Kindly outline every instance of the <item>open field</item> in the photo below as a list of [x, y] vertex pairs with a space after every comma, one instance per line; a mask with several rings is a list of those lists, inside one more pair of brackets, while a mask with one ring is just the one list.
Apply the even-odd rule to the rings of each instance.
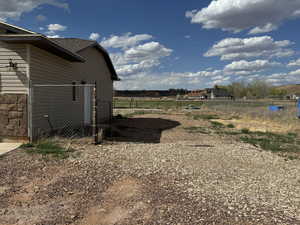
[[[207, 109], [187, 111], [165, 111], [137, 110], [130, 111], [126, 109], [115, 112], [131, 116], [114, 121], [113, 128], [104, 144], [97, 146], [92, 145], [85, 139], [74, 140], [70, 146], [61, 139], [50, 140], [34, 145], [25, 145], [20, 149], [0, 158], [0, 225], [25, 225], [29, 224], [58, 225], [102, 225], [175, 224], [194, 225], [198, 224], [275, 225], [293, 225], [300, 224], [300, 191], [299, 136], [295, 133], [257, 132], [238, 128], [232, 123], [225, 124], [217, 121], [230, 121], [238, 118], [224, 113], [216, 113]], [[275, 147], [278, 143], [280, 148]]]
[[[296, 101], [248, 100], [230, 101], [232, 100], [217, 100], [195, 101], [177, 101], [173, 99], [164, 100], [144, 98], [137, 98], [132, 100], [128, 98], [117, 98], [115, 101], [115, 109], [159, 109], [167, 111], [174, 110], [179, 111], [190, 108], [196, 107], [200, 107], [202, 112], [211, 112], [224, 115], [228, 118], [232, 117], [237, 119], [231, 122], [235, 123], [240, 128], [247, 128], [258, 131], [263, 131], [290, 132], [300, 132], [300, 121], [297, 117]], [[271, 105], [280, 105], [285, 107], [285, 110], [278, 112], [271, 112], [267, 107]]]
[[114, 107], [117, 109], [124, 108], [159, 109], [173, 108], [184, 107], [191, 105], [196, 106], [200, 106], [204, 105], [209, 106], [226, 106], [243, 107], [247, 106], [254, 107], [262, 107], [271, 105], [271, 104], [287, 106], [293, 106], [297, 103], [292, 100], [267, 100], [269, 99], [263, 100], [234, 100], [236, 101], [230, 100], [177, 100], [174, 98], [129, 98], [119, 97], [114, 99]]
[[152, 109], [161, 109], [178, 108], [185, 107], [192, 104], [195, 106], [199, 106], [198, 107], [202, 105], [202, 102], [188, 101], [176, 101], [173, 99], [151, 99], [137, 98], [133, 99], [127, 98], [115, 98], [114, 103], [114, 108], [131, 108]]

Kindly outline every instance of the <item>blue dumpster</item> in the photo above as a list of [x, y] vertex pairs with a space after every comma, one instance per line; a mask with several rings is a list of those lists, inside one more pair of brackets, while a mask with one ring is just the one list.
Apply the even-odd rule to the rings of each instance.
[[275, 112], [279, 111], [284, 110], [284, 106], [272, 105], [270, 105], [269, 108], [269, 110]]
[[300, 120], [300, 99], [298, 99], [297, 106], [297, 115]]

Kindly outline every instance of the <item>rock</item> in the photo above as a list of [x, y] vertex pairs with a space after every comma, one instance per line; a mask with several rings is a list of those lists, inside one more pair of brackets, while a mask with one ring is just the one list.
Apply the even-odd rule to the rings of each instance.
[[8, 114], [8, 118], [11, 119], [17, 119], [22, 118], [23, 114], [22, 112], [10, 111]]

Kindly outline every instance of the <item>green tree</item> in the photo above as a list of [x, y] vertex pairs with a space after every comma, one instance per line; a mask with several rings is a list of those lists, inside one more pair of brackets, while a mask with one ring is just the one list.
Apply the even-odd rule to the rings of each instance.
[[246, 96], [248, 98], [264, 98], [270, 95], [271, 95], [273, 88], [271, 85], [264, 81], [260, 80], [255, 80], [253, 81], [248, 83], [242, 82], [234, 82], [224, 87], [230, 94], [236, 98], [242, 98]]

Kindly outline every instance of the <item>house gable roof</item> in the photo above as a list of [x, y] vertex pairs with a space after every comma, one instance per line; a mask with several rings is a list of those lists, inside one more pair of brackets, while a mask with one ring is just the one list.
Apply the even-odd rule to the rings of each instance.
[[49, 39], [55, 42], [61, 46], [73, 52], [79, 52], [79, 51], [88, 47], [89, 47], [94, 44], [95, 41], [81, 39], [75, 38], [51, 38]]
[[9, 24], [6, 23], [1, 21], [0, 24], [0, 33], [5, 34], [36, 34], [36, 33], [25, 29], [20, 27]]
[[51, 40], [45, 36], [40, 34], [8, 34], [4, 35], [0, 35], [0, 41], [7, 42], [5, 43], [24, 44], [30, 44], [42, 49], [43, 49], [51, 53], [67, 60], [71, 62], [85, 62], [85, 59], [79, 55], [69, 50], [64, 48]]
[[86, 60], [77, 53], [89, 47], [94, 47], [98, 49], [102, 53], [111, 73], [112, 80], [120, 80], [115, 70], [109, 55], [106, 50], [95, 41], [86, 40], [75, 38], [49, 38], [44, 35], [33, 32], [13, 25], [2, 22], [0, 22], [0, 41], [11, 43], [26, 43], [31, 44], [43, 49], [72, 62], [83, 62]]
[[111, 76], [112, 80], [116, 80], [116, 81], [120, 80], [116, 72], [112, 62], [107, 51], [97, 42], [95, 41], [87, 40], [76, 38], [52, 38], [49, 40], [51, 40], [55, 42], [61, 46], [77, 54], [79, 54], [79, 52], [91, 47], [93, 47], [97, 49], [103, 55], [108, 67], [111, 73]]

